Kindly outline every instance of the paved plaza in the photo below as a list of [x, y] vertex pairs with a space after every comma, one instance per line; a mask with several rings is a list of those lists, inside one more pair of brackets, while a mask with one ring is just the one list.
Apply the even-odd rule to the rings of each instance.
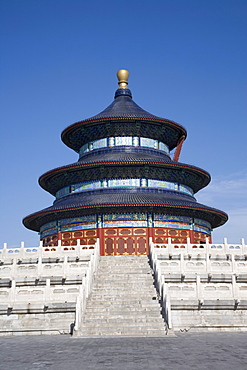
[[247, 333], [215, 333], [193, 334], [187, 333], [174, 336], [160, 337], [135, 337], [96, 338], [72, 338], [67, 335], [47, 336], [38, 336], [0, 337], [0, 369], [9, 370], [28, 370], [39, 369], [60, 370], [93, 369], [100, 370], [104, 369], [133, 370], [157, 369], [172, 370], [181, 369], [185, 370], [190, 369], [209, 370], [247, 369]]

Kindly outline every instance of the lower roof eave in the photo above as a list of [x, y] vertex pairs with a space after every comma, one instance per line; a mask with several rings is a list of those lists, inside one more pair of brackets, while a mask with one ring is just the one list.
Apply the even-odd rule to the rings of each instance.
[[144, 204], [143, 203], [129, 204], [124, 203], [122, 204], [105, 204], [83, 205], [72, 207], [64, 207], [53, 209], [55, 207], [50, 207], [41, 211], [29, 215], [22, 220], [25, 227], [31, 230], [39, 232], [40, 231], [40, 227], [46, 223], [60, 219], [72, 217], [78, 217], [82, 215], [111, 213], [114, 212], [120, 213], [125, 212], [162, 212], [191, 217], [201, 218], [207, 221], [211, 224], [212, 228], [216, 228], [225, 224], [228, 219], [227, 213], [213, 208], [203, 206], [201, 207], [197, 203], [193, 206], [148, 203]]

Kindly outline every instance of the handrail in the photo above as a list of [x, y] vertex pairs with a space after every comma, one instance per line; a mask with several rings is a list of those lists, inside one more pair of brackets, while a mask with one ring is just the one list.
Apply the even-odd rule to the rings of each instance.
[[99, 254], [100, 248], [99, 243], [99, 239], [97, 239], [95, 246], [94, 253], [92, 254], [91, 255], [86, 275], [83, 279], [82, 282], [82, 286], [81, 286], [79, 295], [77, 296], [76, 303], [75, 325], [74, 328], [75, 333], [73, 334], [77, 334], [80, 330], [83, 320], [84, 314], [86, 307], [86, 301], [90, 294], [91, 293], [94, 277], [98, 267], [99, 261]]

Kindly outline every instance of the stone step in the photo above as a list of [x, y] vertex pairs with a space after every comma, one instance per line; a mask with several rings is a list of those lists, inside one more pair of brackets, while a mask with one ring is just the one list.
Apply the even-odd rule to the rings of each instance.
[[116, 263], [119, 263], [119, 261], [123, 262], [127, 261], [132, 262], [141, 261], [139, 262], [145, 261], [149, 261], [149, 257], [146, 255], [121, 255], [123, 256], [119, 255], [121, 256], [101, 256], [104, 257], [99, 259], [102, 261], [116, 261]]
[[87, 311], [85, 314], [84, 319], [92, 318], [96, 319], [105, 318], [119, 318], [121, 319], [122, 317], [127, 318], [131, 317], [140, 318], [148, 318], [146, 319], [153, 318], [162, 318], [160, 314], [160, 311], [144, 311], [146, 312], [140, 311], [119, 311], [115, 310], [117, 311], [103, 311], [105, 312], [99, 311]]
[[100, 306], [96, 307], [95, 305], [91, 307], [88, 306], [86, 310], [85, 314], [93, 312], [97, 313], [114, 314], [121, 314], [129, 312], [133, 314], [133, 310], [135, 312], [146, 314], [146, 313], [150, 314], [154, 313], [161, 312], [161, 307], [159, 306], [143, 307], [139, 306], [134, 308], [133, 307], [132, 305], [123, 307], [125, 308], [124, 309], [123, 311], [122, 306], [116, 307], [108, 306], [110, 307], [104, 307], [104, 308]]
[[135, 274], [131, 274], [125, 271], [125, 273], [115, 272], [108, 273], [107, 275], [102, 273], [98, 273], [97, 277], [98, 281], [100, 278], [104, 278], [109, 281], [111, 280], [111, 282], [113, 278], [119, 279], [130, 280], [144, 280], [148, 277], [151, 276], [151, 277], [153, 276], [152, 273], [145, 273]]
[[115, 328], [117, 327], [95, 328], [82, 328], [82, 330], [80, 330], [79, 335], [84, 336], [115, 336], [119, 335], [134, 336], [161, 336], [166, 335], [166, 331], [165, 327], [163, 328], [140, 328], [135, 326], [132, 328], [121, 327]]
[[140, 299], [149, 300], [157, 300], [157, 296], [156, 292], [148, 291], [141, 291], [141, 292], [137, 290], [136, 291], [132, 291], [128, 296], [122, 291], [115, 292], [109, 291], [103, 291], [103, 292], [99, 290], [100, 291], [95, 291], [91, 293], [90, 298], [90, 300], [100, 299], [105, 298], [107, 301], [108, 297], [110, 299], [117, 298], [122, 299], [126, 297], [129, 297], [126, 299], [133, 300], [142, 300]]
[[96, 296], [92, 296], [92, 299], [89, 300], [88, 303], [91, 301], [95, 304], [96, 302], [103, 303], [108, 303], [111, 305], [117, 304], [134, 305], [138, 305], [142, 302], [142, 305], [148, 304], [149, 305], [156, 305], [158, 301], [157, 299], [145, 299], [145, 297], [137, 297], [136, 299], [136, 296], [130, 297], [132, 296], [125, 297], [124, 295], [120, 296], [107, 296], [103, 295], [103, 296], [98, 295]]
[[[107, 275], [102, 271], [103, 272], [99, 271], [98, 272], [97, 276], [108, 278], [108, 279], [114, 276], [123, 278], [127, 279], [134, 278], [136, 279], [141, 278], [143, 279], [147, 277], [145, 276], [152, 276], [153, 274], [153, 272], [149, 270], [144, 272], [142, 271], [133, 273], [127, 270], [129, 269], [125, 268], [125, 270], [121, 271], [115, 270], [111, 270]], [[106, 268], [108, 269], [107, 266]]]
[[147, 259], [142, 260], [138, 259], [139, 260], [129, 259], [122, 259], [121, 261], [117, 261], [114, 259], [109, 260], [101, 259], [100, 261], [100, 265], [106, 265], [119, 266], [128, 265], [145, 266], [149, 266], [149, 260]]
[[[123, 296], [124, 294], [127, 296], [132, 296], [137, 298], [140, 297], [148, 299], [152, 299], [155, 295], [157, 298], [157, 292], [155, 288], [153, 287], [141, 288], [143, 287], [136, 287], [132, 289], [131, 288], [127, 286], [126, 288], [119, 288], [113, 287], [113, 289], [108, 288], [104, 289], [105, 288], [100, 289], [100, 288], [93, 289], [90, 295], [90, 298], [93, 294], [98, 295], [113, 295], [117, 296], [119, 295]], [[129, 295], [126, 291], [126, 290], [130, 292]]]
[[131, 291], [128, 295], [126, 292], [126, 288], [119, 288], [115, 287], [111, 288], [93, 288], [92, 293], [91, 291], [90, 298], [94, 295], [101, 295], [110, 296], [114, 295], [116, 296], [121, 295], [119, 296], [127, 295], [135, 297], [139, 297], [148, 298], [152, 299], [154, 296], [157, 297], [157, 293], [155, 288], [153, 287], [144, 287], [146, 288], [138, 287], [132, 288], [127, 286], [127, 290]]
[[78, 336], [115, 336], [119, 335], [134, 336], [165, 335], [166, 331], [165, 324], [161, 314], [161, 308], [159, 303], [156, 289], [154, 284], [153, 273], [149, 265], [149, 260], [147, 256], [116, 256], [112, 257], [100, 257], [99, 267], [94, 282], [92, 291], [86, 305], [84, 320], [78, 333]]
[[[153, 280], [153, 278], [137, 279], [127, 279], [129, 280], [121, 279], [112, 279], [108, 281], [106, 281], [104, 285], [102, 282], [104, 278], [103, 276], [100, 280], [94, 280], [94, 286], [98, 287], [97, 286], [99, 285], [100, 287], [104, 286], [111, 287], [116, 286], [114, 287], [120, 286], [125, 287], [126, 285], [135, 287], [144, 286], [155, 287]], [[129, 287], [126, 287], [126, 289], [129, 289]]]
[[147, 261], [144, 261], [140, 263], [120, 263], [108, 263], [100, 262], [98, 269], [105, 267], [116, 268], [122, 269], [125, 267], [135, 268], [136, 270], [143, 269], [150, 269], [151, 267], [148, 263]]
[[101, 281], [101, 279], [106, 279], [107, 282], [112, 282], [116, 280], [114, 279], [121, 281], [144, 281], [150, 277], [150, 279], [152, 278], [153, 280], [153, 277], [151, 273], [149, 274], [139, 274], [133, 275], [135, 274], [129, 274], [125, 272], [126, 273], [119, 274], [121, 273], [110, 273], [106, 275], [107, 274], [98, 274], [96, 278], [96, 281]]
[[[90, 299], [94, 300], [100, 298], [105, 297], [105, 299], [114, 297], [118, 297], [121, 298], [126, 297], [127, 294], [123, 291], [119, 290], [118, 291], [106, 290], [102, 291], [98, 290], [97, 291], [93, 291], [90, 296]], [[157, 296], [156, 292], [148, 290], [142, 290], [144, 291], [135, 290], [137, 291], [132, 291], [128, 292], [128, 297], [132, 299], [147, 299], [156, 300]]]
[[151, 268], [151, 266], [146, 262], [144, 263], [138, 264], [131, 263], [133, 264], [127, 263], [118, 264], [100, 263], [98, 269], [108, 268], [111, 269], [117, 269], [122, 270], [127, 267], [128, 268], [130, 268], [132, 272], [137, 272], [141, 270], [150, 270]]
[[150, 268], [150, 265], [148, 261], [142, 261], [138, 262], [134, 261], [127, 261], [123, 260], [120, 264], [120, 262], [115, 263], [114, 261], [100, 261], [99, 267], [105, 266], [109, 266], [122, 268], [124, 266], [131, 266], [139, 268]]
[[144, 273], [132, 274], [125, 270], [125, 272], [112, 271], [107, 274], [98, 272], [97, 277], [98, 281], [100, 278], [104, 278], [109, 281], [110, 280], [112, 281], [113, 278], [119, 279], [130, 280], [144, 280], [149, 276], [153, 276], [151, 272], [149, 273], [146, 272]]
[[123, 259], [122, 261], [106, 260], [101, 260], [100, 262], [100, 266], [118, 266], [120, 267], [128, 265], [129, 266], [146, 267], [144, 268], [150, 267], [149, 261], [147, 260], [138, 260], [140, 261], [133, 260], [129, 260]]
[[82, 327], [83, 328], [96, 328], [94, 329], [101, 328], [132, 328], [145, 329], [149, 328], [158, 329], [162, 329], [166, 326], [165, 325], [164, 321], [157, 321], [153, 322], [137, 321], [124, 320], [117, 322], [119, 321], [114, 320], [107, 322], [109, 321], [104, 321], [100, 320], [94, 323], [92, 319], [91, 321], [87, 321], [83, 322]]
[[157, 301], [156, 303], [139, 301], [139, 302], [128, 301], [126, 302], [123, 300], [107, 301], [109, 300], [100, 300], [102, 301], [92, 302], [88, 302], [88, 304], [86, 304], [86, 308], [98, 307], [107, 308], [121, 309], [122, 307], [122, 311], [127, 307], [132, 307], [132, 309], [145, 308], [150, 309], [153, 307], [160, 307], [159, 303]]
[[93, 281], [97, 284], [98, 283], [102, 283], [105, 279], [105, 284], [108, 284], [115, 285], [119, 283], [126, 284], [140, 284], [153, 283], [153, 277], [150, 275], [144, 276], [146, 277], [140, 276], [142, 277], [136, 277], [126, 278], [126, 276], [125, 275], [121, 276], [122, 275], [108, 276], [103, 275], [101, 276], [97, 276], [97, 278]]
[[126, 279], [118, 276], [117, 278], [111, 278], [103, 276], [98, 278], [98, 277], [94, 280], [94, 284], [97, 286], [98, 284], [102, 286], [106, 286], [119, 285], [117, 284], [123, 285], [127, 284], [134, 285], [154, 285], [153, 277], [137, 278]]
[[86, 307], [88, 307], [91, 305], [90, 304], [94, 306], [98, 304], [100, 305], [102, 304], [111, 306], [116, 305], [122, 305], [122, 307], [131, 305], [144, 306], [158, 306], [159, 304], [158, 300], [145, 299], [128, 299], [126, 296], [126, 299], [117, 299], [114, 297], [111, 298], [113, 299], [106, 299], [90, 300], [87, 302]]
[[[111, 285], [111, 286], [119, 284], [125, 285], [126, 284], [133, 284], [137, 285], [142, 284], [148, 284], [148, 283], [153, 285], [153, 278], [146, 277], [141, 279], [131, 278], [133, 279], [128, 279], [122, 278], [118, 276], [118, 277], [109, 278], [109, 280], [106, 280], [105, 283], [107, 285]], [[104, 281], [105, 277], [103, 276], [98, 279], [98, 278], [94, 280], [94, 284], [102, 284], [102, 281]]]
[[130, 294], [126, 294], [126, 292], [127, 291], [119, 289], [114, 291], [107, 290], [103, 290], [103, 288], [100, 292], [100, 290], [92, 291], [92, 292], [89, 299], [95, 299], [98, 297], [106, 296], [104, 297], [111, 297], [124, 297], [122, 296], [130, 297], [130, 299], [139, 299], [154, 300], [154, 297], [158, 297], [156, 291], [152, 290], [144, 290], [138, 289], [133, 291], [133, 289]]
[[98, 267], [98, 271], [102, 273], [103, 273], [104, 269], [107, 269], [109, 273], [113, 273], [111, 272], [118, 273], [126, 273], [132, 275], [137, 275], [141, 273], [146, 274], [147, 274], [153, 271], [149, 266], [135, 266], [123, 265], [120, 267], [119, 267], [115, 265], [114, 266], [104, 265], [106, 266], [102, 266]]
[[104, 292], [102, 288], [101, 292], [100, 290], [93, 291], [90, 296], [90, 299], [95, 299], [98, 297], [100, 297], [105, 296], [106, 298], [109, 297], [114, 297], [112, 296], [119, 297], [127, 296], [131, 299], [135, 298], [136, 299], [155, 299], [153, 298], [158, 296], [157, 295], [155, 291], [147, 290], [132, 290], [131, 293], [132, 294], [126, 295], [125, 291], [121, 290], [121, 289], [113, 291], [111, 290], [104, 290]]
[[117, 325], [130, 325], [136, 323], [140, 324], [139, 323], [147, 325], [151, 323], [151, 327], [157, 323], [160, 325], [162, 323], [164, 324], [162, 317], [133, 317], [117, 316], [115, 317], [100, 317], [96, 319], [95, 317], [85, 317], [85, 319], [83, 325], [91, 324], [91, 325], [95, 326], [104, 324]]
[[92, 289], [96, 288], [105, 289], [103, 288], [111, 289], [111, 288], [116, 290], [117, 289], [121, 290], [130, 291], [130, 288], [137, 289], [141, 289], [139, 288], [147, 289], [145, 288], [156, 290], [155, 284], [154, 286], [153, 283], [149, 281], [144, 284], [145, 283], [131, 282], [128, 281], [124, 282], [120, 281], [119, 285], [117, 281], [114, 281], [111, 285], [109, 284], [103, 285], [101, 281], [100, 285], [98, 285], [95, 281]]
[[139, 286], [143, 286], [147, 285], [152, 286], [154, 287], [153, 278], [137, 279], [115, 279], [107, 280], [104, 285], [102, 282], [104, 278], [103, 276], [100, 280], [96, 279], [94, 281], [94, 286], [97, 286], [98, 284], [101, 286], [124, 286], [128, 284], [128, 285]]
[[157, 305], [137, 304], [139, 305], [128, 304], [128, 303], [123, 306], [120, 302], [118, 303], [113, 305], [113, 304], [102, 303], [100, 304], [98, 303], [94, 305], [93, 304], [89, 304], [86, 306], [86, 310], [97, 309], [101, 309], [102, 313], [106, 310], [110, 312], [116, 311], [120, 311], [124, 313], [126, 311], [132, 310], [134, 313], [134, 311], [138, 312], [145, 311], [150, 311], [148, 312], [155, 311], [159, 312], [161, 311], [161, 307], [157, 304]]
[[130, 261], [128, 262], [134, 261], [132, 262], [141, 261], [148, 261], [149, 259], [150, 258], [146, 255], [121, 255], [117, 256], [101, 256], [100, 259], [101, 262], [110, 261], [115, 261], [115, 263], [119, 263], [119, 261], [123, 262], [126, 261]]
[[[113, 289], [107, 288], [93, 288], [91, 295], [92, 296], [93, 294], [98, 295], [103, 295], [101, 294], [108, 295], [115, 295], [115, 296], [119, 295], [138, 296], [144, 297], [148, 295], [151, 299], [153, 295], [154, 296], [157, 296], [156, 292], [153, 287], [144, 287], [146, 288], [138, 287], [133, 288], [135, 289], [130, 289], [132, 288], [128, 286], [127, 287], [125, 288], [121, 288], [113, 287]], [[127, 295], [126, 291], [126, 289], [130, 292]]]
[[106, 266], [102, 266], [98, 267], [98, 271], [102, 273], [103, 273], [104, 269], [108, 269], [108, 273], [121, 273], [121, 274], [125, 272], [126, 274], [133, 275], [137, 275], [141, 273], [146, 274], [151, 273], [154, 271], [148, 266], [143, 267], [137, 266], [133, 266], [125, 265], [120, 267], [113, 265], [115, 266], [111, 266], [107, 265]]
[[108, 291], [118, 292], [119, 291], [126, 291], [126, 289], [133, 291], [137, 290], [138, 291], [145, 291], [150, 292], [155, 290], [155, 286], [150, 284], [144, 284], [146, 285], [138, 284], [139, 285], [131, 284], [120, 284], [118, 285], [114, 284], [112, 285], [99, 285], [101, 286], [95, 285], [92, 290], [92, 291], [96, 291], [96, 292], [101, 290]]
[[132, 271], [133, 272], [137, 272], [141, 270], [150, 270], [151, 268], [151, 266], [146, 262], [142, 263], [135, 263], [137, 264], [131, 263], [126, 263], [118, 264], [100, 263], [98, 269], [102, 269], [106, 267], [110, 269], [117, 269], [122, 270], [127, 267], [128, 269], [129, 267]]
[[158, 321], [160, 322], [147, 322], [149, 323], [142, 321], [139, 322], [131, 321], [124, 320], [120, 322], [115, 321], [109, 322], [98, 321], [100, 322], [83, 322], [82, 327], [83, 328], [90, 328], [94, 329], [101, 328], [106, 328], [106, 329], [110, 328], [114, 329], [115, 328], [122, 328], [127, 329], [125, 328], [131, 329], [138, 328], [139, 330], [144, 329], [144, 330], [149, 329], [160, 329], [165, 327], [165, 326], [164, 322]]
[[100, 268], [107, 266], [110, 267], [114, 268], [118, 268], [122, 269], [125, 266], [134, 267], [138, 270], [139, 269], [146, 269], [151, 267], [148, 263], [147, 261], [145, 261], [138, 263], [139, 262], [133, 263], [118, 263], [100, 262], [99, 267]]

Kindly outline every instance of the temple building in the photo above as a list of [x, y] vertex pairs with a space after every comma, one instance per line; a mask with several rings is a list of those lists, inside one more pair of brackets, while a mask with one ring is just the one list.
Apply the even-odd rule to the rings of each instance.
[[[79, 160], [75, 163], [53, 169], [42, 175], [39, 180], [40, 186], [56, 198], [52, 206], [27, 216], [22, 221], [27, 228], [39, 232], [44, 248], [58, 245], [60, 239], [62, 246], [72, 249], [80, 241], [80, 245], [93, 244], [100, 238], [100, 255], [149, 254], [149, 237], [155, 243], [167, 243], [168, 239], [174, 244], [186, 243], [189, 237], [191, 243], [205, 243], [207, 239], [211, 242], [211, 230], [226, 223], [228, 216], [223, 212], [196, 202], [195, 194], [210, 183], [210, 174], [200, 168], [179, 162], [180, 151], [187, 134], [186, 129], [176, 122], [153, 115], [139, 107], [132, 99], [132, 94], [128, 87], [128, 71], [120, 70], [117, 74], [119, 87], [116, 91], [114, 101], [102, 112], [90, 118], [72, 124], [62, 132], [62, 142], [79, 154]], [[170, 154], [172, 150], [176, 150], [172, 159]]]

